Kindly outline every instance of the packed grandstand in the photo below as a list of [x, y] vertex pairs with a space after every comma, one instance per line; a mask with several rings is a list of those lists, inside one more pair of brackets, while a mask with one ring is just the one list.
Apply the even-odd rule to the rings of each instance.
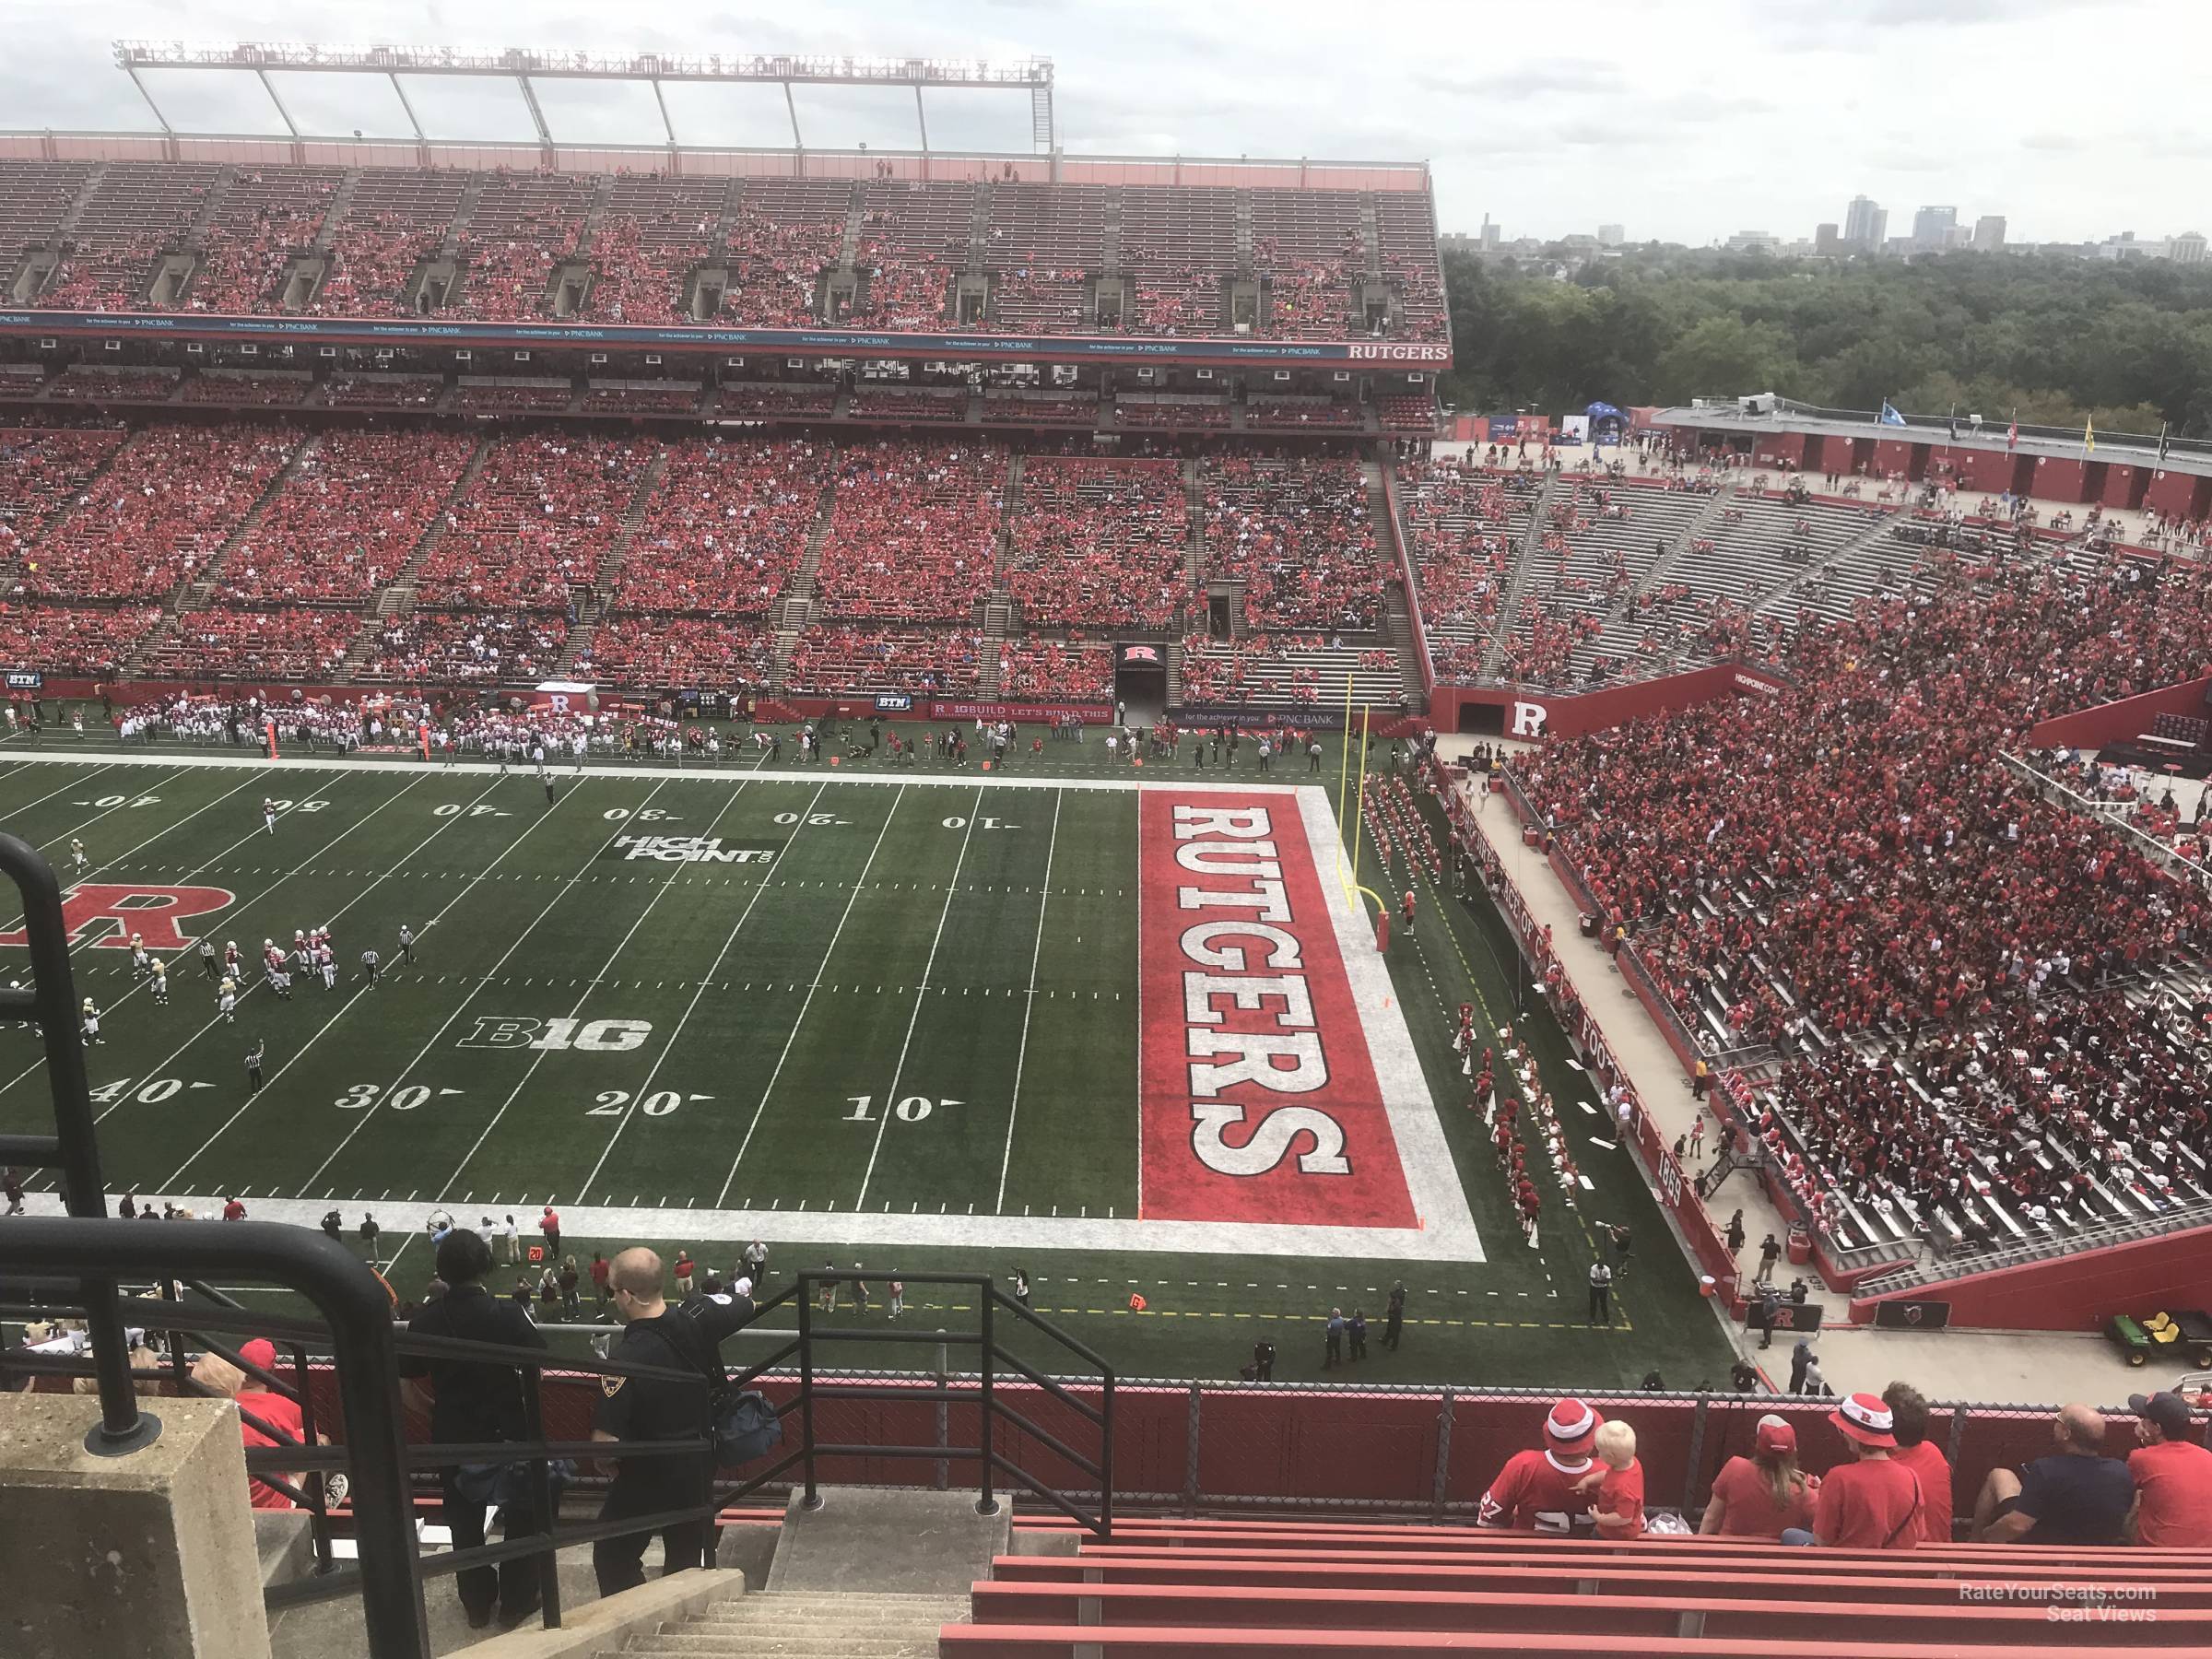
[[[576, 753], [692, 756], [724, 739], [668, 717], [668, 699], [711, 692], [780, 722], [947, 703], [1008, 720], [1120, 722], [1126, 652], [1159, 664], [1161, 724], [1311, 728], [1354, 702], [1409, 735], [1442, 707], [1482, 738], [1524, 737], [1497, 782], [1700, 1075], [1718, 1071], [1724, 1141], [1757, 1166], [1838, 1274], [2023, 1246], [2060, 1251], [2212, 1218], [2206, 812], [2030, 734], [2042, 721], [2199, 678], [2212, 660], [2202, 518], [2128, 523], [1970, 488], [1943, 468], [1824, 476], [1653, 424], [1593, 448], [1541, 424], [1449, 442], [1430, 375], [1450, 352], [1435, 222], [1425, 181], [1304, 186], [1263, 170], [1203, 184], [1060, 182], [1009, 164], [969, 177], [774, 177], [85, 159], [0, 160], [0, 265], [25, 325], [0, 331], [0, 663], [14, 687], [106, 700], [123, 738], [251, 745], [265, 735], [345, 747], [402, 708], [487, 757], [551, 735]], [[1019, 1567], [977, 1593], [978, 1617], [1088, 1624], [1064, 1578], [1186, 1618], [1209, 1584], [1274, 1601], [1302, 1542], [1342, 1556], [1304, 1585], [1348, 1595], [1432, 1583], [1440, 1565], [1523, 1594], [1596, 1574], [1582, 1545], [1509, 1562], [1485, 1540], [1438, 1533], [1431, 1559], [1368, 1577], [1370, 1535], [1192, 1527], [1161, 1539], [1221, 1547], [1216, 1576], [1145, 1558]], [[1544, 712], [1571, 697], [1738, 669], [1745, 688], [1552, 735]], [[493, 333], [469, 347], [357, 327], [369, 321], [612, 330], [537, 346]], [[1394, 782], [1368, 804], [1373, 836], [1442, 868], [1409, 786]], [[526, 700], [548, 684], [602, 692], [629, 725], [551, 732]], [[1536, 1435], [1595, 1482], [1596, 1414], [1565, 1399]], [[1724, 1552], [1696, 1567], [1743, 1595], [1786, 1597], [1782, 1571]], [[1809, 1430], [1879, 1447], [1889, 1413], [1862, 1396], [1858, 1418], [1796, 1413]], [[1748, 1494], [1797, 1443], [1788, 1424], [1746, 1428]], [[1073, 353], [1098, 340], [1178, 344], [1152, 368]], [[1910, 1604], [1912, 1591], [1871, 1568], [1836, 1597]], [[291, 344], [191, 327], [254, 317], [299, 324]], [[2212, 766], [2202, 719], [2172, 743], [2193, 784]], [[1238, 352], [1311, 344], [1348, 355], [1241, 365]], [[120, 313], [188, 324], [157, 340], [101, 326]], [[1601, 1606], [1631, 1647], [1661, 1628]]]

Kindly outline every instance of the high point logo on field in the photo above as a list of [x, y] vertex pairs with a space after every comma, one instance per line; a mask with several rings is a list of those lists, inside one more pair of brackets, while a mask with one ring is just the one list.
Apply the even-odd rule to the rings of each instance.
[[600, 856], [624, 860], [694, 864], [757, 865], [772, 863], [778, 849], [777, 844], [759, 842], [726, 842], [720, 837], [668, 835], [623, 835], [611, 840]]
[[[67, 893], [63, 901], [63, 924], [70, 946], [128, 949], [132, 934], [139, 935], [147, 949], [155, 956], [174, 955], [194, 942], [199, 935], [184, 934], [177, 924], [182, 921], [224, 910], [236, 901], [229, 889], [203, 886], [158, 886], [125, 883], [80, 883]], [[28, 941], [25, 929], [0, 932], [0, 946], [22, 946]]]

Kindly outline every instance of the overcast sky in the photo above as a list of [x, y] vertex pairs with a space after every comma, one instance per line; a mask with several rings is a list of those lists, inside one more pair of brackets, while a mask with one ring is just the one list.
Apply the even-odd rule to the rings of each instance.
[[[2212, 226], [2212, 102], [2204, 97], [2212, 5], [2203, 0], [1579, 0], [1563, 6], [1408, 0], [1389, 6], [1245, 0], [712, 0], [697, 6], [469, 4], [79, 4], [1, 0], [0, 126], [141, 130], [152, 118], [111, 55], [114, 38], [245, 40], [628, 52], [1051, 57], [1063, 144], [1069, 152], [1428, 159], [1433, 164], [1441, 229], [1473, 230], [1489, 212], [1510, 234], [1559, 235], [1621, 222], [1630, 237], [1704, 242], [1745, 228], [1805, 237], [1862, 191], [1887, 206], [1897, 235], [1923, 203], [2008, 216], [2013, 240], [2087, 240], [2131, 228], [2147, 239]], [[781, 95], [771, 88], [675, 87], [668, 97], [680, 136], [700, 143], [788, 144]], [[911, 98], [818, 87], [797, 95], [806, 141], [820, 147], [913, 146]], [[528, 138], [528, 115], [511, 83], [416, 79], [409, 93], [432, 136]], [[658, 141], [660, 125], [647, 88], [549, 82], [540, 94], [557, 138]], [[281, 130], [251, 76], [161, 73], [148, 83], [180, 130]], [[392, 88], [371, 76], [283, 80], [295, 118], [309, 131], [406, 131]], [[1019, 95], [930, 94], [930, 137], [937, 147], [1030, 148], [1029, 112]]]

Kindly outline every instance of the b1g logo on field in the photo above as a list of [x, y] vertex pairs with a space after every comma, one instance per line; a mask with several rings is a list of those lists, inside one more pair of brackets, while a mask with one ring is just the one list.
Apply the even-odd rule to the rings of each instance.
[[[181, 921], [222, 911], [236, 902], [230, 890], [211, 887], [86, 883], [73, 888], [63, 900], [63, 920], [69, 945], [127, 949], [131, 934], [138, 934], [149, 953], [159, 955], [179, 953], [196, 941], [197, 935], [187, 935], [177, 926]], [[0, 946], [24, 946], [27, 942], [27, 929], [0, 933]]]
[[771, 843], [724, 843], [724, 838], [672, 835], [624, 835], [613, 839], [603, 851], [601, 857], [677, 863], [764, 864], [772, 863], [777, 848]]
[[586, 1022], [578, 1018], [477, 1016], [474, 1030], [456, 1042], [459, 1047], [540, 1051], [626, 1052], [641, 1048], [652, 1031], [650, 1021], [607, 1018]]

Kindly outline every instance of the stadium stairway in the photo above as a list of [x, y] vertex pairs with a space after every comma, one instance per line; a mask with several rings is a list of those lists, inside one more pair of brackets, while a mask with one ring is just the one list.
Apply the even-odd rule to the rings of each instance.
[[1509, 582], [1485, 648], [1479, 672], [1484, 679], [1495, 678], [1500, 673], [1504, 651], [1528, 582], [1529, 575], [1548, 524], [1559, 474], [1546, 473], [1541, 489], [1532, 506], [1520, 546], [1511, 570]]

